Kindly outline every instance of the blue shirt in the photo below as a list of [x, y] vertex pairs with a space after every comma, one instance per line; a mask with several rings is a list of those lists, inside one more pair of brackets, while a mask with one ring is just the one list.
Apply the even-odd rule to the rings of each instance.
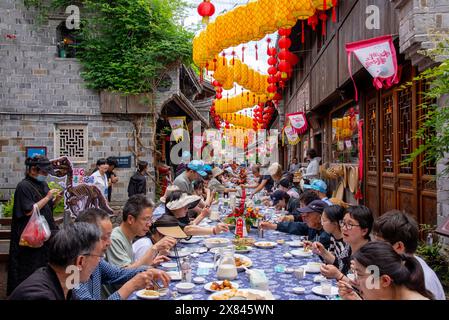
[[[107, 284], [123, 284], [140, 272], [145, 271], [148, 267], [141, 267], [133, 269], [128, 269], [120, 268], [107, 262], [102, 258], [99, 264], [92, 274], [90, 278], [87, 282], [80, 284], [79, 289], [73, 289], [73, 293], [76, 298], [80, 300], [102, 300], [101, 291], [102, 285]], [[122, 300], [120, 295], [117, 291], [108, 297], [108, 300]]]

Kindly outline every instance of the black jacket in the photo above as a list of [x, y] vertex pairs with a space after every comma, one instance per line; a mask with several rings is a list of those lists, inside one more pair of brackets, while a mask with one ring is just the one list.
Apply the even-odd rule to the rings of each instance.
[[139, 194], [143, 194], [145, 195], [147, 191], [146, 188], [146, 177], [138, 172], [136, 172], [130, 179], [130, 181], [128, 187], [128, 196], [131, 197], [132, 195]]

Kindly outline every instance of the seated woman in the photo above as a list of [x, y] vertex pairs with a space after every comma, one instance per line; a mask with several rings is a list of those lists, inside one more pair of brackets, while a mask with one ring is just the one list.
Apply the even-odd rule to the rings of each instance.
[[338, 257], [336, 257], [333, 264], [323, 265], [321, 268], [321, 272], [326, 278], [341, 280], [344, 278], [349, 281], [344, 271], [348, 271], [350, 268], [350, 263], [351, 255], [355, 254], [361, 247], [370, 241], [370, 234], [374, 221], [372, 212], [368, 207], [361, 205], [359, 206], [352, 206], [347, 209], [343, 218], [340, 222], [340, 226], [343, 236], [343, 240], [346, 244], [345, 248], [340, 253]]
[[267, 192], [271, 192], [273, 188], [274, 181], [270, 175], [261, 175], [261, 169], [260, 165], [256, 165], [251, 168], [254, 177], [259, 180], [257, 180], [257, 184], [253, 185], [242, 185], [242, 188], [256, 189], [251, 193], [250, 198], [251, 198], [256, 194], [261, 191], [264, 190]]
[[235, 192], [238, 190], [234, 188], [226, 188], [224, 184], [224, 170], [223, 170], [218, 167], [216, 167], [212, 169], [212, 176], [213, 178], [208, 182], [208, 186], [211, 191], [221, 193]]
[[[170, 237], [176, 239], [182, 239], [188, 237], [182, 230], [179, 226], [177, 219], [172, 216], [164, 214], [164, 215], [151, 225], [150, 229], [146, 236], [143, 237], [134, 242], [132, 246], [133, 250], [134, 259], [137, 260], [144, 256], [147, 251], [155, 244], [161, 240], [165, 237]], [[165, 252], [161, 252], [159, 254], [168, 255], [168, 250]]]
[[342, 256], [346, 246], [343, 237], [339, 222], [343, 219], [345, 211], [342, 207], [335, 205], [325, 208], [322, 214], [321, 221], [324, 230], [331, 235], [330, 239], [331, 243], [327, 251], [320, 242], [314, 242], [312, 245], [313, 251], [321, 257], [326, 264], [331, 264], [336, 267], [344, 274], [348, 273], [349, 266], [343, 263]]
[[204, 217], [210, 214], [209, 209], [203, 209], [200, 215], [195, 220], [191, 222], [188, 217], [187, 214], [189, 207], [195, 207], [201, 199], [200, 197], [194, 195], [190, 196], [179, 191], [175, 191], [170, 194], [166, 200], [166, 214], [176, 217], [182, 229], [188, 236], [199, 235], [215, 235], [224, 232], [229, 232], [229, 229], [227, 225], [223, 223], [219, 223], [213, 227], [202, 227], [197, 225]]
[[203, 181], [199, 180], [195, 180], [193, 183], [194, 189], [194, 195], [197, 195], [201, 197], [206, 207], [210, 207], [212, 203], [214, 194], [209, 188], [205, 187], [205, 185]]
[[[361, 247], [353, 256], [353, 265], [356, 276], [355, 284], [360, 290], [361, 298], [367, 300], [424, 300], [433, 299], [432, 293], [426, 289], [424, 279], [423, 269], [415, 257], [408, 255], [401, 255], [396, 252], [390, 244], [383, 242], [370, 242]], [[348, 284], [343, 281], [339, 281], [339, 294], [344, 300], [353, 293]]]

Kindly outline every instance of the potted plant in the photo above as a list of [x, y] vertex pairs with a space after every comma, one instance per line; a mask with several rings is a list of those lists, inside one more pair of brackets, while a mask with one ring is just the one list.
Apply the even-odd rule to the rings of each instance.
[[163, 138], [164, 136], [166, 141], [170, 141], [171, 129], [172, 128], [165, 126], [167, 127], [162, 128], [161, 133], [161, 135]]

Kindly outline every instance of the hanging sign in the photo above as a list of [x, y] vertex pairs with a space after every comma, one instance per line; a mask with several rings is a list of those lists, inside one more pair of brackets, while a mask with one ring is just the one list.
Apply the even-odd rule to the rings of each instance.
[[186, 122], [186, 117], [169, 117], [168, 120], [172, 130], [172, 134], [176, 142], [178, 142], [182, 140], [183, 138], [184, 126], [185, 120]]
[[[284, 128], [284, 132], [287, 137], [287, 140], [290, 145], [295, 145], [301, 140], [298, 135], [296, 131], [291, 127], [293, 126], [287, 126]], [[284, 135], [282, 137], [284, 140]]]
[[349, 72], [355, 88], [355, 100], [358, 101], [358, 93], [356, 85], [352, 75], [351, 58], [351, 54], [354, 53], [360, 62], [373, 78], [373, 84], [376, 89], [387, 89], [399, 82], [396, 52], [391, 35], [379, 37], [346, 44], [346, 50], [348, 58], [348, 64]]
[[290, 122], [291, 126], [298, 134], [302, 134], [305, 133], [308, 127], [307, 121], [304, 112], [296, 112], [298, 113], [293, 113], [285, 115]]

